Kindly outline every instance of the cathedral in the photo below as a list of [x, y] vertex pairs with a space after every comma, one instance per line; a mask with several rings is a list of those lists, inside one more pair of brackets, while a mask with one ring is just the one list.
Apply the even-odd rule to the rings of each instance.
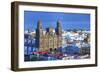
[[62, 44], [62, 29], [61, 24], [59, 20], [57, 21], [57, 25], [55, 29], [51, 27], [47, 28], [46, 28], [45, 32], [42, 27], [42, 23], [40, 19], [37, 24], [36, 33], [36, 46], [39, 50], [40, 51], [49, 51], [51, 48], [52, 50], [55, 49], [60, 48]]

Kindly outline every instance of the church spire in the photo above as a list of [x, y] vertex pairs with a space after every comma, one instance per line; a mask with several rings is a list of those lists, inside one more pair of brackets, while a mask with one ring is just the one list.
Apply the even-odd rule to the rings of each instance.
[[42, 21], [40, 19], [37, 24], [39, 25], [37, 25], [38, 29], [42, 29]]
[[57, 20], [57, 27], [61, 27], [61, 23], [60, 20]]
[[57, 35], [61, 35], [62, 33], [61, 23], [60, 20], [57, 20]]

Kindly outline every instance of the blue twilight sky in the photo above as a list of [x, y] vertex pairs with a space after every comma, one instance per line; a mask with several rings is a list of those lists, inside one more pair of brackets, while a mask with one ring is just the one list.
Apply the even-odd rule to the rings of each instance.
[[69, 13], [55, 12], [46, 12], [32, 11], [24, 11], [24, 30], [30, 29], [32, 31], [36, 29], [37, 28], [37, 24], [38, 20], [41, 20], [42, 22], [43, 29], [48, 28], [46, 27], [51, 27], [56, 28], [57, 19], [58, 20], [62, 21], [61, 22], [61, 25], [63, 30], [72, 29], [81, 29], [90, 30], [90, 14], [76, 13]]

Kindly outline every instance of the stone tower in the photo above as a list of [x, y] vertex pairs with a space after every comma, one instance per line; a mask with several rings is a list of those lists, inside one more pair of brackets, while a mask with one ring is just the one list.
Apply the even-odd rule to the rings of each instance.
[[43, 34], [42, 23], [40, 19], [37, 23], [36, 36], [36, 46], [39, 50], [40, 49], [42, 41], [41, 37], [42, 37]]
[[58, 42], [57, 46], [60, 47], [61, 47], [62, 41], [62, 32], [61, 23], [59, 19], [57, 22], [57, 28], [56, 29], [57, 39], [58, 37], [57, 42]]

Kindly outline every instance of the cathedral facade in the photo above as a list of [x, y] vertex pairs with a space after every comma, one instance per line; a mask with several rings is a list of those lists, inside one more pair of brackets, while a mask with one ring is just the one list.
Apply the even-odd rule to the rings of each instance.
[[61, 24], [59, 20], [57, 21], [57, 25], [55, 29], [51, 27], [47, 28], [46, 28], [45, 32], [42, 27], [42, 22], [39, 20], [37, 24], [36, 35], [36, 46], [39, 50], [40, 51], [49, 51], [51, 49], [56, 49], [61, 47], [62, 43], [62, 29]]

